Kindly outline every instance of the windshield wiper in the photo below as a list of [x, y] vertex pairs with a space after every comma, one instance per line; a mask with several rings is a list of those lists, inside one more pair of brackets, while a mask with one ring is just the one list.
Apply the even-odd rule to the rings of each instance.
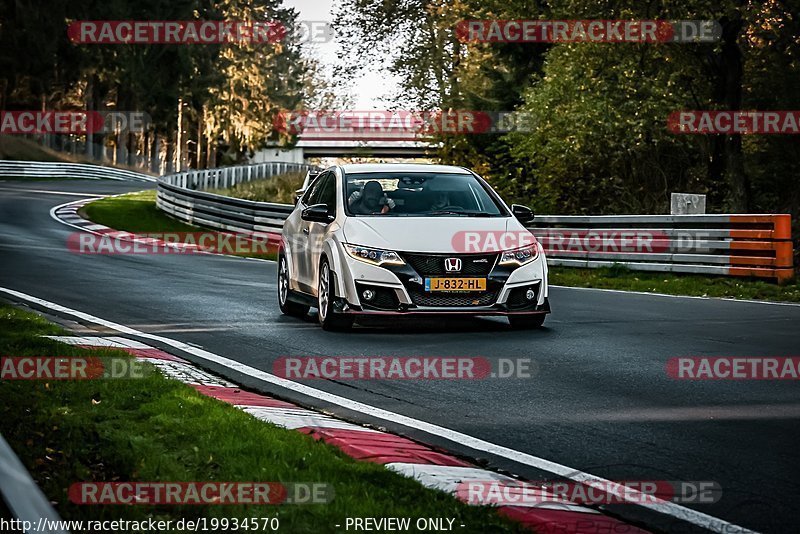
[[463, 212], [454, 211], [446, 210], [436, 210], [438, 211], [433, 211], [425, 213], [425, 215], [467, 215], [467, 213]]
[[426, 213], [426, 215], [455, 215], [473, 217], [492, 217], [493, 214], [486, 212], [469, 212], [459, 211], [441, 210]]

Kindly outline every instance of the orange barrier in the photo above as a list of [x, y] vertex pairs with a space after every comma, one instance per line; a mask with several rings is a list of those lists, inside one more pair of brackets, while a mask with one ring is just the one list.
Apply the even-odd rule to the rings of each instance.
[[[730, 215], [730, 222], [733, 227], [729, 235], [732, 238], [729, 275], [734, 276], [750, 276], [772, 278], [782, 281], [793, 278], [793, 245], [791, 239], [791, 217], [787, 213], [777, 215]], [[753, 230], [752, 226], [759, 226], [758, 230]], [[755, 233], [759, 234], [757, 238], [752, 237]]]

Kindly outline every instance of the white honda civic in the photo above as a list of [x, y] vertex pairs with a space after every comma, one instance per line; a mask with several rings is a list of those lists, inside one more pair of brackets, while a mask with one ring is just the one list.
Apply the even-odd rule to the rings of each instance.
[[421, 164], [355, 164], [330, 167], [311, 179], [304, 190], [299, 191], [295, 208], [284, 224], [278, 262], [278, 301], [283, 314], [304, 317], [311, 306], [317, 308], [319, 321], [325, 329], [348, 329], [360, 315], [506, 315], [513, 328], [533, 328], [541, 326], [550, 310], [548, 299], [547, 265], [543, 250], [523, 224], [533, 221], [533, 211], [522, 205], [507, 206], [487, 182], [470, 170], [458, 167]]

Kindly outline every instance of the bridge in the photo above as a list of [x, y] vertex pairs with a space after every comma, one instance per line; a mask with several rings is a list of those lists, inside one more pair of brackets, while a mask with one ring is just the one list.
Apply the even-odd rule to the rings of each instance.
[[302, 163], [312, 158], [361, 157], [422, 159], [430, 156], [433, 145], [425, 141], [375, 140], [366, 141], [357, 139], [343, 140], [304, 139], [301, 135], [299, 140], [293, 149], [284, 149], [277, 147], [270, 147], [257, 152], [252, 160], [253, 163], [281, 161], [296, 163]]
[[274, 161], [276, 157], [284, 161], [300, 163], [310, 158], [337, 157], [414, 158], [424, 158], [429, 156], [433, 145], [424, 139], [420, 132], [431, 131], [430, 127], [442, 122], [442, 115], [429, 112], [385, 111], [345, 111], [341, 112], [288, 112], [276, 119], [275, 128], [286, 133], [297, 135], [297, 142], [292, 149], [285, 150], [275, 146], [259, 152], [253, 162]]

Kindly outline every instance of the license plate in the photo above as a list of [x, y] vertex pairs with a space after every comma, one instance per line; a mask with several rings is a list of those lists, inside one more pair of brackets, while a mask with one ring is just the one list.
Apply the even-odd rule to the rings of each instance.
[[425, 291], [465, 292], [482, 291], [486, 290], [486, 278], [425, 278]]

